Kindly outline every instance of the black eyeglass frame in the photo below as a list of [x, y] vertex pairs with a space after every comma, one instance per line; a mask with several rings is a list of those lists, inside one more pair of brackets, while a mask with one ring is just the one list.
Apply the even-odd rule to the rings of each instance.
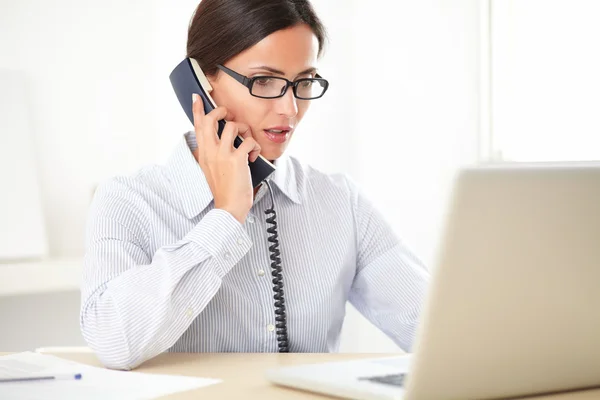
[[[230, 69], [220, 64], [216, 66], [225, 73], [232, 77], [237, 81], [248, 88], [250, 94], [255, 97], [266, 99], [274, 99], [283, 97], [291, 86], [292, 87], [293, 93], [296, 98], [302, 100], [313, 100], [321, 98], [326, 93], [329, 86], [329, 82], [318, 74], [316, 74], [314, 78], [302, 78], [292, 82], [285, 78], [273, 76], [257, 76], [249, 78]], [[277, 79], [285, 81], [286, 85], [283, 89], [281, 94], [277, 96], [259, 96], [252, 93], [252, 89], [254, 82], [259, 79]], [[309, 98], [298, 96], [297, 91], [297, 85], [306, 81], [317, 81], [321, 83], [324, 91], [317, 97], [309, 97]]]

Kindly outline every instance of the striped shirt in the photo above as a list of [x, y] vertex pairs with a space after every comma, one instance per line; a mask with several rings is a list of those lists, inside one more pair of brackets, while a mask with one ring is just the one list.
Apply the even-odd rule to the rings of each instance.
[[[201, 169], [190, 151], [196, 147], [195, 134], [186, 133], [165, 165], [146, 166], [131, 176], [113, 178], [98, 187], [88, 215], [80, 320], [83, 337], [107, 368], [131, 369], [163, 352], [278, 352], [269, 246], [265, 211], [272, 206], [267, 186], [261, 187], [243, 225], [226, 211], [214, 208], [212, 194]], [[430, 274], [399, 240], [380, 214], [346, 174], [328, 174], [303, 164], [294, 157], [284, 155], [274, 163], [277, 168], [271, 178], [276, 210], [282, 265], [290, 352], [334, 352], [338, 350], [340, 334], [348, 301], [369, 320], [386, 334], [403, 350], [410, 353]]]

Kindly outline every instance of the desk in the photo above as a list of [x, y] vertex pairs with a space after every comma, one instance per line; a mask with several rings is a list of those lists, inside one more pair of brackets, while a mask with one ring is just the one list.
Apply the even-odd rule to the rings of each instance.
[[[165, 400], [214, 399], [281, 400], [333, 399], [331, 397], [274, 386], [264, 379], [264, 371], [269, 368], [306, 363], [336, 361], [385, 356], [381, 354], [300, 354], [292, 353], [288, 354], [266, 353], [249, 354], [237, 353], [216, 353], [200, 354], [178, 353], [166, 353], [146, 362], [135, 370], [141, 372], [184, 375], [223, 379], [222, 383], [192, 391], [184, 392], [166, 397]], [[600, 389], [595, 390], [582, 391], [546, 396], [526, 398], [530, 400], [600, 400]], [[92, 353], [60, 353], [55, 356], [95, 366], [102, 366]]]

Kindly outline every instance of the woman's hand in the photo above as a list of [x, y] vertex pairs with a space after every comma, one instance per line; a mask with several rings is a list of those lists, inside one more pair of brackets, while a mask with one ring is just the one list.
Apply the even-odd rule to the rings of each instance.
[[[228, 212], [237, 219], [240, 223], [244, 223], [247, 215], [253, 203], [254, 194], [248, 161], [254, 162], [258, 158], [261, 148], [253, 138], [247, 125], [230, 121], [232, 117], [224, 107], [218, 107], [205, 115], [201, 97], [194, 93], [193, 104], [194, 128], [198, 144], [198, 148], [194, 154], [205, 175], [213, 195], [215, 208], [222, 209]], [[217, 134], [218, 123], [222, 118], [227, 120], [220, 140]], [[234, 139], [238, 135], [245, 139], [237, 149], [234, 146]]]

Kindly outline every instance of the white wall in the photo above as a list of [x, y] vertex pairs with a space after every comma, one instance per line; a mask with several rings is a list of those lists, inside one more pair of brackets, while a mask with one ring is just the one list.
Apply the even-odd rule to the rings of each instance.
[[[24, 73], [32, 90], [31, 108], [28, 112], [33, 133], [34, 147], [30, 149], [36, 156], [50, 255], [54, 257], [82, 256], [85, 216], [95, 184], [114, 174], [128, 172], [153, 159], [155, 154], [152, 87], [148, 66], [152, 64], [152, 42], [148, 40], [152, 32], [153, 7], [144, 1], [36, 0], [0, 1], [0, 69], [18, 70]], [[0, 346], [4, 350], [23, 350], [46, 345], [83, 345], [78, 326], [79, 293], [69, 292], [36, 296], [0, 297], [0, 320], [11, 321], [9, 329], [0, 329]], [[15, 132], [0, 132], [4, 136]], [[55, 323], [50, 325], [49, 315]], [[11, 169], [2, 163], [1, 168]], [[1, 225], [0, 229], [11, 229]]]
[[51, 256], [76, 256], [82, 254], [84, 221], [86, 211], [94, 187], [98, 181], [114, 174], [130, 171], [154, 157], [154, 113], [150, 111], [153, 99], [148, 67], [152, 62], [152, 44], [148, 39], [152, 32], [152, 7], [142, 0], [122, 2], [117, 0], [96, 1], [84, 0], [22, 0], [1, 2], [0, 67], [26, 71], [35, 90], [30, 113], [36, 145], [33, 150], [38, 158], [42, 193]]
[[503, 1], [492, 1], [491, 18], [492, 82], [492, 149], [506, 161], [547, 161], [600, 160], [600, 120], [597, 113], [600, 108], [600, 54], [598, 50], [600, 3], [596, 0], [533, 0], [523, 1], [507, 0]]
[[[327, 96], [315, 103], [300, 127], [289, 152], [325, 170], [348, 172], [359, 181], [401, 235], [426, 262], [430, 263], [449, 178], [457, 165], [476, 159], [478, 100], [478, 0], [372, 1], [368, 2], [315, 0], [315, 5], [330, 32], [330, 40], [321, 69], [332, 84]], [[148, 162], [160, 161], [168, 155], [177, 137], [190, 127], [171, 90], [167, 74], [185, 55], [186, 28], [197, 1], [151, 1], [23, 0], [19, 2], [1, 1], [0, 20], [0, 65], [28, 71], [37, 89], [31, 114], [42, 181], [42, 193], [52, 256], [76, 256], [82, 253], [85, 214], [94, 185], [116, 173], [128, 173]], [[342, 351], [397, 351], [395, 345], [350, 308], [343, 334]], [[41, 342], [41, 335], [19, 343], [13, 334], [14, 348], [56, 344]], [[63, 298], [64, 307], [52, 305], [77, 319], [72, 297]], [[62, 337], [72, 338], [73, 344], [80, 344], [80, 334], [65, 324]], [[38, 313], [50, 312], [41, 302]], [[23, 325], [12, 329], [31, 329], [24, 320]], [[7, 337], [0, 337], [0, 344], [9, 343]], [[19, 306], [11, 299], [11, 308]]]
[[[398, 1], [377, 0], [357, 2], [353, 53], [354, 59], [355, 107], [358, 111], [353, 123], [358, 163], [355, 168], [356, 177], [372, 200], [381, 208], [398, 234], [430, 268], [434, 260], [440, 225], [453, 173], [458, 166], [475, 162], [478, 154], [480, 3], [476, 0], [444, 0]], [[352, 347], [362, 351], [392, 351], [396, 349], [389, 339], [367, 324], [351, 310], [346, 333], [357, 332], [359, 340], [351, 341]]]
[[30, 89], [26, 78], [22, 72], [0, 68], [0, 132], [5, 134], [0, 134], [0, 188], [2, 188], [0, 199], [0, 227], [6, 227], [0, 230], [0, 262], [11, 260], [36, 259], [44, 256], [49, 252], [44, 225], [44, 214], [42, 208], [36, 154], [31, 151], [34, 144], [31, 126], [29, 120]]

